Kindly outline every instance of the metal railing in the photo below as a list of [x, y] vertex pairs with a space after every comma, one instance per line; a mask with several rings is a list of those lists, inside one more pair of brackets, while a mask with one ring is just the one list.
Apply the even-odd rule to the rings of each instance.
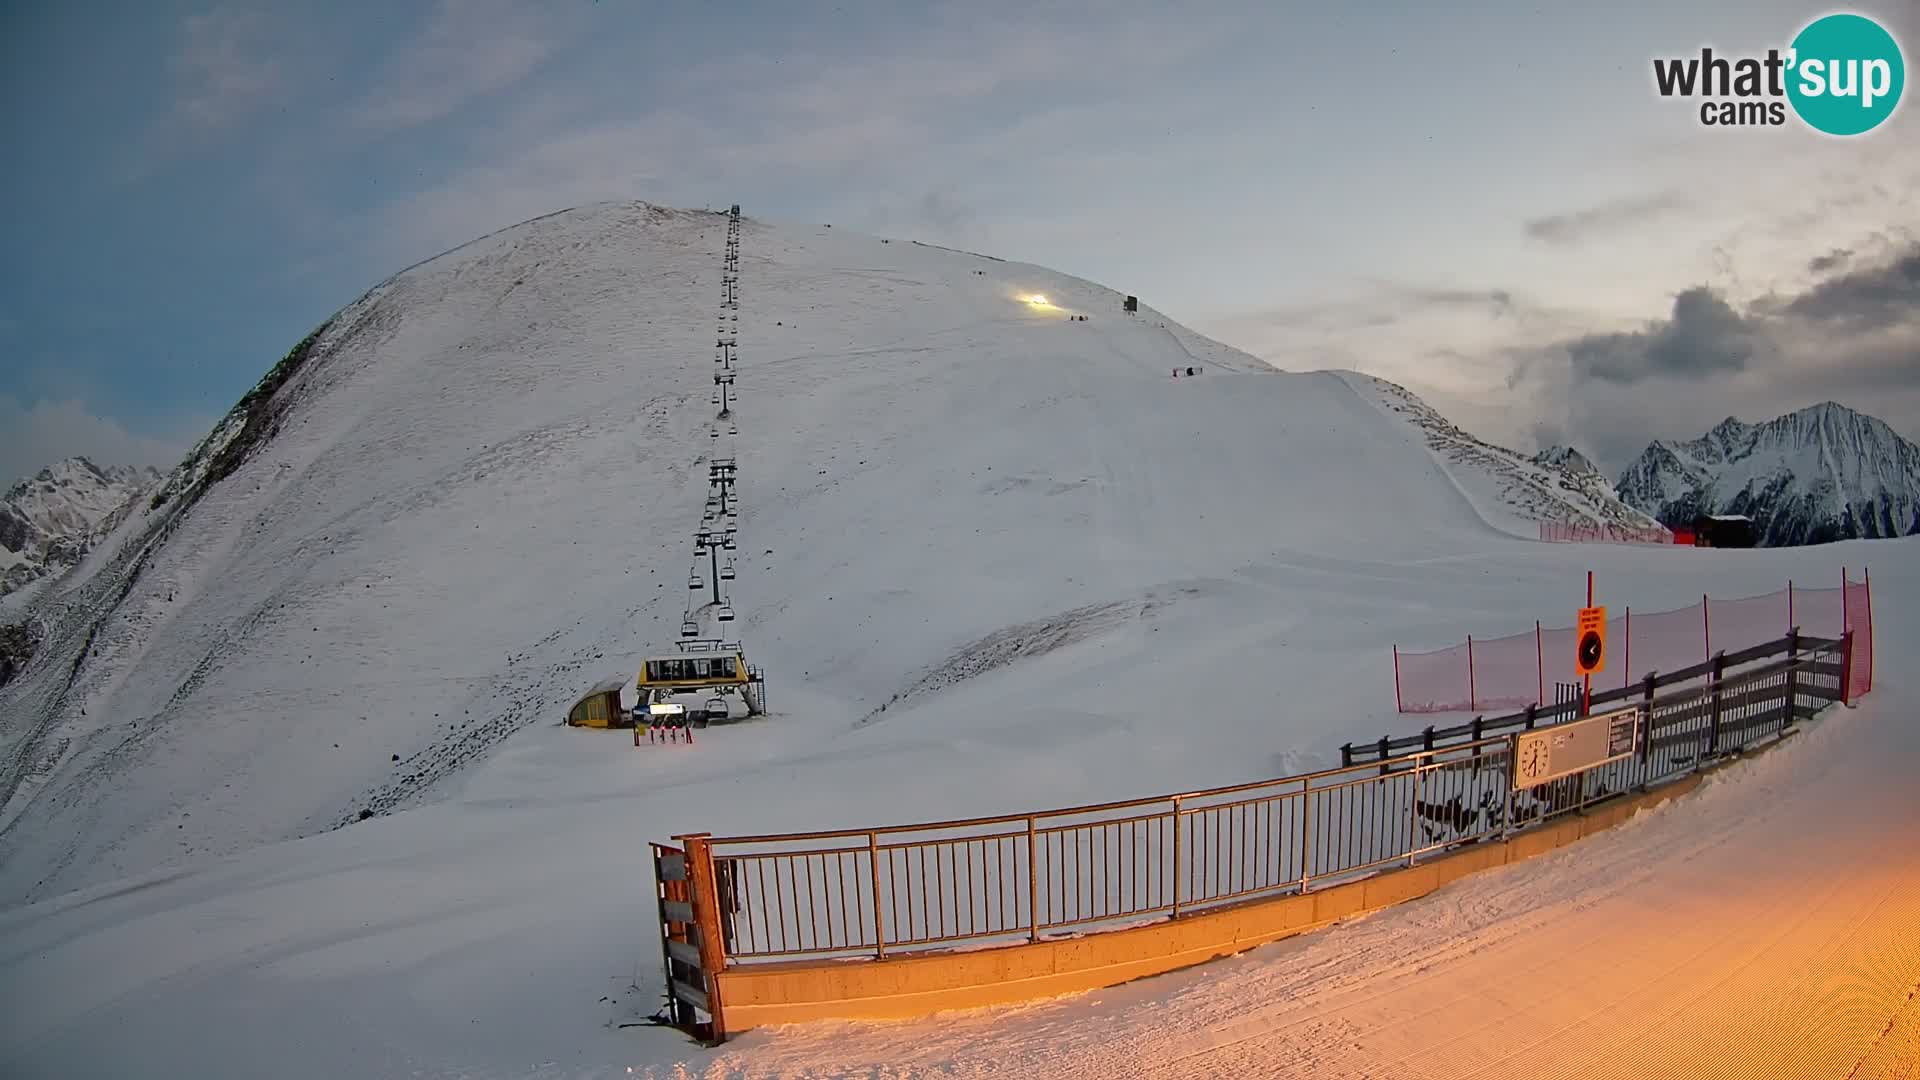
[[1651, 682], [1638, 702], [1634, 754], [1538, 787], [1515, 789], [1509, 768], [1516, 734], [1491, 734], [1308, 774], [1196, 792], [1032, 813], [869, 829], [689, 839], [710, 852], [723, 964], [790, 958], [873, 957], [963, 944], [987, 946], [1172, 918], [1245, 901], [1300, 892], [1513, 831], [1693, 771], [1703, 763], [1773, 737], [1841, 694], [1847, 642], [1794, 638], [1793, 655], [1732, 672], [1733, 657], [1720, 658], [1706, 683], [1658, 697]]
[[[1781, 658], [1804, 658], [1808, 685], [1833, 692], [1821, 702], [1845, 700], [1846, 657], [1851, 654], [1851, 630], [1838, 639], [1808, 637], [1795, 630], [1780, 638], [1732, 653], [1722, 652], [1705, 662], [1666, 672], [1652, 672], [1636, 683], [1592, 692], [1591, 707], [1598, 710], [1652, 699], [1659, 690], [1705, 681], [1710, 683], [1727, 676], [1730, 670]], [[1538, 704], [1494, 718], [1476, 717], [1473, 721], [1447, 728], [1429, 727], [1423, 732], [1401, 737], [1384, 737], [1374, 742], [1344, 744], [1341, 749], [1343, 765], [1379, 760], [1416, 749], [1432, 749], [1452, 743], [1562, 722], [1577, 717], [1580, 707], [1577, 701], [1565, 701], [1550, 705]]]

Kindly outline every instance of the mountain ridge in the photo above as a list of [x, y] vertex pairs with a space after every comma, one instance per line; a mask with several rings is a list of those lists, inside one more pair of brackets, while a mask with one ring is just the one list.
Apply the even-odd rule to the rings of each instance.
[[1671, 526], [1688, 525], [1699, 514], [1735, 514], [1752, 518], [1760, 545], [1781, 546], [1912, 535], [1920, 531], [1920, 446], [1902, 437], [1883, 421], [1833, 401], [1825, 401], [1755, 424], [1730, 416], [1694, 440], [1654, 440], [1621, 474], [1616, 487], [1623, 501]]

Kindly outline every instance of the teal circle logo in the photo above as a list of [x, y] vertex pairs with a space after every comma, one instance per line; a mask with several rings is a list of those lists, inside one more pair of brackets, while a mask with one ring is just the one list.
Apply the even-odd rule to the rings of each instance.
[[1842, 136], [1860, 135], [1880, 125], [1895, 111], [1904, 89], [1904, 62], [1900, 48], [1890, 33], [1873, 20], [1856, 14], [1832, 14], [1812, 22], [1799, 32], [1791, 44], [1788, 96], [1794, 110], [1810, 126], [1829, 135]]

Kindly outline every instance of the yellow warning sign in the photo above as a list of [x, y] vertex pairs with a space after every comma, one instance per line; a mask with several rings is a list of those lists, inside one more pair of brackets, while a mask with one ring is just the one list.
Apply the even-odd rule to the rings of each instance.
[[1576, 639], [1576, 669], [1579, 674], [1589, 675], [1601, 672], [1605, 669], [1605, 645], [1606, 611], [1604, 606], [1582, 608], [1578, 613]]

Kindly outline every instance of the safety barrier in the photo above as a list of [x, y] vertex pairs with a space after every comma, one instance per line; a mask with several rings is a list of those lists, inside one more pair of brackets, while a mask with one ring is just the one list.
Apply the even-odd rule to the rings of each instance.
[[[1594, 767], [1527, 788], [1513, 783], [1513, 755], [1520, 733], [1429, 746], [1337, 769], [1202, 791], [1024, 814], [838, 831], [678, 839], [682, 848], [656, 848], [669, 983], [682, 982], [677, 1001], [698, 1006], [712, 1040], [729, 1032], [728, 986], [747, 999], [736, 1003], [731, 1030], [774, 1021], [774, 1017], [910, 1014], [914, 1010], [1013, 999], [1056, 985], [1102, 985], [1169, 968], [1182, 956], [1221, 951], [1247, 939], [1162, 940], [1136, 956], [1107, 935], [1287, 901], [1453, 849], [1506, 836], [1699, 769], [1705, 763], [1782, 734], [1794, 722], [1841, 697], [1854, 641], [1791, 636], [1772, 651], [1721, 659], [1705, 684], [1665, 695], [1649, 692], [1630, 707], [1631, 750]], [[1079, 934], [1107, 940], [1067, 956], [1045, 950]], [[868, 967], [857, 962], [913, 959], [917, 965]], [[900, 997], [907, 1014], [875, 1002]], [[1002, 947], [982, 961], [976, 947]], [[805, 996], [804, 1008], [778, 995]]]
[[1608, 524], [1582, 524], [1543, 521], [1538, 523], [1539, 539], [1544, 542], [1606, 543], [1657, 545], [1671, 545], [1677, 543], [1676, 533], [1663, 527], [1639, 528]]
[[[1852, 632], [1860, 639], [1862, 658], [1850, 696], [1864, 694], [1871, 686], [1872, 629], [1870, 579], [1852, 582], [1843, 568], [1843, 587], [1810, 590], [1789, 582], [1785, 589], [1766, 595], [1718, 601], [1703, 594], [1701, 601], [1683, 608], [1642, 614], [1625, 607], [1607, 622], [1608, 669], [1593, 679], [1596, 688], [1624, 687], [1642, 680], [1648, 672], [1689, 668], [1711, 659], [1717, 651], [1737, 652], [1779, 637], [1795, 626], [1812, 635], [1836, 638]], [[1576, 681], [1574, 628], [1543, 628], [1538, 621], [1532, 630], [1493, 639], [1468, 637], [1463, 644], [1423, 653], [1393, 649], [1396, 709], [1401, 713], [1467, 712], [1544, 705], [1554, 684]]]

